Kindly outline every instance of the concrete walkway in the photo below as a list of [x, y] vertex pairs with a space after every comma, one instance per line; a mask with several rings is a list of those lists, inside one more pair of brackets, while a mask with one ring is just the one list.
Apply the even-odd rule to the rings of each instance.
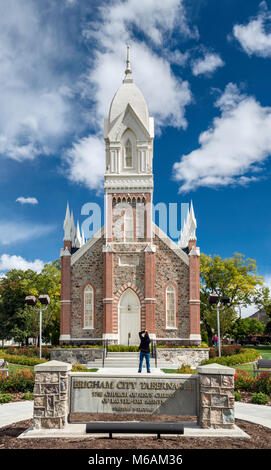
[[271, 406], [260, 405], [243, 403], [241, 402], [235, 402], [235, 418], [248, 421], [257, 424], [262, 425], [271, 429]]
[[18, 402], [13, 402], [4, 404], [0, 404], [0, 428], [11, 424], [17, 422], [29, 419], [32, 419], [33, 415], [33, 401], [20, 401]]

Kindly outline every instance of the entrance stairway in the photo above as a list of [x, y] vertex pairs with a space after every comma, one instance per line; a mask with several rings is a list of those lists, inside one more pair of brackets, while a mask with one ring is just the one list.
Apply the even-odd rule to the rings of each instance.
[[[139, 352], [108, 352], [106, 359], [105, 357], [104, 366], [106, 368], [115, 368], [113, 369], [121, 368], [125, 368], [138, 369], [139, 361]], [[102, 359], [96, 359], [95, 361], [89, 362], [85, 365], [89, 368], [102, 368]], [[161, 360], [157, 362], [157, 368], [172, 368], [170, 369], [178, 368], [178, 366], [173, 365]], [[155, 369], [155, 359], [151, 357], [150, 362], [151, 369]], [[143, 366], [143, 370], [146, 369], [146, 363], [144, 359]]]

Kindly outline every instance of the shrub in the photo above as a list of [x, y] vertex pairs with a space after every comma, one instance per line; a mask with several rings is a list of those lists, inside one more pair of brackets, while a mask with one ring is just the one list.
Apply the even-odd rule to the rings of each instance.
[[[222, 346], [221, 351], [221, 356], [224, 357], [232, 356], [238, 354], [242, 353], [246, 349], [236, 345], [230, 345], [228, 346]], [[209, 356], [211, 358], [218, 357], [218, 348], [216, 348], [212, 347], [211, 349], [210, 347]]]
[[240, 393], [236, 391], [235, 391], [234, 395], [235, 397], [235, 401], [241, 401], [241, 397], [242, 398]]
[[244, 348], [242, 353], [233, 355], [232, 356], [216, 357], [210, 359], [202, 362], [202, 365], [207, 364], [216, 363], [227, 366], [231, 367], [236, 365], [245, 363], [252, 362], [257, 359], [261, 356], [260, 352], [254, 349], [252, 349]]
[[17, 370], [15, 374], [11, 376], [9, 376], [5, 379], [0, 379], [0, 392], [33, 392], [34, 386], [34, 376], [32, 372], [28, 369], [20, 369], [22, 370]]
[[257, 377], [254, 383], [254, 391], [258, 393], [263, 393], [269, 395], [271, 395], [271, 378], [270, 374], [266, 373], [261, 373], [260, 376]]
[[133, 346], [115, 345], [112, 345], [108, 346], [108, 351], [111, 352], [137, 352], [139, 351], [139, 347], [137, 346]]
[[261, 393], [262, 392], [258, 393], [254, 393], [252, 397], [251, 402], [257, 404], [267, 404], [269, 401], [269, 397], [265, 393]]
[[23, 401], [24, 400], [34, 400], [34, 394], [30, 392], [26, 393], [22, 396]]
[[235, 375], [234, 378], [234, 387], [235, 391], [253, 391], [254, 384], [254, 380], [247, 371], [237, 370]]
[[47, 361], [46, 359], [39, 359], [35, 357], [20, 355], [7, 354], [1, 350], [0, 351], [0, 356], [6, 361], [13, 364], [28, 365], [34, 366], [38, 364], [43, 363]]
[[[5, 355], [6, 354], [20, 356], [24, 356], [28, 358], [32, 358], [30, 357], [36, 358], [34, 357], [39, 358], [40, 353], [40, 349], [37, 347], [25, 347], [21, 348], [17, 347], [9, 347], [4, 350]], [[50, 359], [50, 349], [47, 347], [42, 347], [42, 357], [46, 359]]]
[[86, 372], [88, 371], [87, 367], [84, 366], [78, 363], [77, 364], [73, 364], [72, 367], [72, 372]]
[[188, 365], [183, 364], [181, 367], [176, 370], [176, 373], [187, 374], [195, 374], [196, 372], [195, 370], [191, 369], [192, 368]]
[[53, 346], [53, 349], [62, 349], [85, 348], [100, 348], [100, 349], [104, 346], [100, 344], [85, 344], [77, 345], [71, 344], [73, 345], [63, 345]]
[[0, 403], [7, 403], [13, 400], [13, 396], [10, 394], [1, 394], [0, 392]]

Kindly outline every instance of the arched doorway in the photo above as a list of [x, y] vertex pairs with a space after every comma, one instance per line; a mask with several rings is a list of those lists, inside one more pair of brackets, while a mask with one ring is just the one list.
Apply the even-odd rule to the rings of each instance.
[[128, 288], [122, 295], [119, 301], [119, 343], [123, 345], [128, 345], [128, 337], [129, 339], [129, 345], [138, 345], [139, 343], [140, 320], [140, 301], [136, 293], [132, 289]]

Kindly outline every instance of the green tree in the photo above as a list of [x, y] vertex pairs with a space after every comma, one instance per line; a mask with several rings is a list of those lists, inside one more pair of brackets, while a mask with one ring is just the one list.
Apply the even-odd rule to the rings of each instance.
[[233, 324], [228, 331], [228, 334], [235, 339], [236, 342], [244, 340], [248, 335], [250, 335], [263, 334], [265, 327], [258, 319], [250, 318], [238, 318]]
[[258, 308], [260, 310], [264, 309], [264, 310], [266, 314], [267, 315], [271, 317], [271, 295], [270, 290], [267, 286], [263, 286], [258, 289], [255, 292], [254, 298], [254, 302]]
[[208, 300], [209, 294], [213, 292], [219, 295], [219, 297], [226, 296], [230, 298], [230, 303], [225, 306], [220, 305], [220, 326], [221, 338], [230, 328], [237, 318], [239, 305], [246, 306], [252, 303], [254, 297], [256, 286], [263, 284], [263, 278], [257, 275], [257, 269], [255, 260], [249, 259], [245, 259], [244, 255], [236, 253], [230, 258], [224, 259], [217, 255], [213, 256], [201, 254], [200, 267], [201, 290], [200, 294], [201, 300], [201, 319], [203, 326], [207, 333], [210, 345], [212, 341], [213, 330], [217, 332], [217, 308], [213, 305], [209, 305]]
[[28, 295], [34, 295], [37, 297], [42, 294], [48, 294], [50, 297], [50, 304], [47, 310], [43, 311], [43, 340], [50, 341], [53, 337], [57, 338], [59, 335], [60, 311], [60, 260], [46, 264], [41, 273], [37, 273], [31, 270], [24, 271], [20, 270], [10, 270], [0, 282], [0, 318], [1, 322], [4, 326], [1, 339], [9, 339], [13, 337], [18, 341], [22, 343], [26, 343], [30, 337], [37, 337], [39, 333], [39, 301], [36, 308], [30, 307], [25, 304], [25, 297]]

